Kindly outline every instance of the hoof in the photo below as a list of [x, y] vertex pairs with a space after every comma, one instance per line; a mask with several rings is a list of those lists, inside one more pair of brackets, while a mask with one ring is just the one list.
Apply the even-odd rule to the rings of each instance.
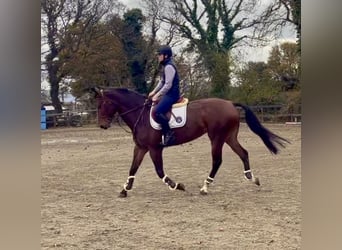
[[256, 178], [252, 181], [257, 185], [260, 186], [260, 183], [259, 178], [255, 177]]
[[200, 191], [201, 196], [202, 195], [207, 195], [208, 193], [208, 192], [202, 189]]
[[178, 183], [177, 188], [178, 190], [185, 191], [185, 185], [181, 183]]
[[118, 197], [121, 198], [126, 198], [127, 196], [127, 191], [123, 190], [122, 190], [119, 195]]
[[244, 176], [246, 180], [252, 180], [253, 178], [253, 176], [251, 172], [245, 172], [245, 176]]

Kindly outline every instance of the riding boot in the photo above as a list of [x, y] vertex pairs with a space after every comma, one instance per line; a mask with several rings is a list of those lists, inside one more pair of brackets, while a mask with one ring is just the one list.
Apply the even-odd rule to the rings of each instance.
[[164, 137], [164, 139], [161, 144], [164, 146], [170, 146], [174, 144], [175, 140], [174, 130], [173, 132], [169, 127], [169, 130], [167, 132], [163, 133]]
[[173, 145], [175, 141], [175, 137], [174, 132], [170, 127], [168, 123], [169, 122], [167, 116], [163, 114], [158, 114], [158, 121], [161, 125], [162, 127], [163, 139], [161, 143], [162, 146], [169, 146]]

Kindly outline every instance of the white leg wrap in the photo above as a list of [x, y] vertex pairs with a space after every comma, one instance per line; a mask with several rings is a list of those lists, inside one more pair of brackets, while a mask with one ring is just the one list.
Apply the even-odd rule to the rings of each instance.
[[167, 175], [165, 175], [162, 180], [167, 186], [169, 184], [165, 181], [167, 177]]
[[126, 191], [130, 191], [127, 189], [128, 184], [130, 179], [134, 179], [136, 177], [134, 176], [129, 176], [127, 179], [126, 183], [124, 184], [124, 188], [122, 188]]
[[170, 185], [169, 188], [171, 190], [176, 190], [178, 185], [178, 183], [175, 183], [175, 187], [173, 189]]
[[200, 190], [200, 192], [204, 193], [208, 193], [208, 185], [206, 182]]
[[251, 170], [246, 170], [248, 171], [244, 171], [244, 174], [248, 173], [251, 173], [252, 179], [249, 179], [244, 175], [245, 179], [251, 181], [255, 182], [255, 179], [253, 174]]
[[207, 179], [204, 180], [204, 184], [202, 188], [201, 187], [200, 192], [204, 193], [208, 193], [208, 190], [209, 184], [212, 184], [214, 180], [214, 179], [208, 176]]
[[175, 183], [175, 187], [172, 188], [169, 184], [169, 183], [166, 182], [166, 178], [169, 176], [165, 175], [162, 180], [169, 188], [171, 190], [176, 190], [178, 185], [178, 183]]
[[208, 176], [206, 180], [204, 182], [208, 184], [209, 184], [213, 183], [214, 179]]

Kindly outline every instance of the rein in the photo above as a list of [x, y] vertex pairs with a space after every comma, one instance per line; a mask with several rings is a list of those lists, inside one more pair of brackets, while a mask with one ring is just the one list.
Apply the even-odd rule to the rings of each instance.
[[[133, 135], [135, 135], [136, 127], [140, 120], [145, 109], [145, 106], [147, 106], [149, 102], [149, 101], [147, 98], [144, 103], [144, 104], [141, 105], [127, 111], [120, 114], [118, 115], [121, 117], [127, 114], [137, 110], [140, 109], [141, 109], [141, 111], [134, 125], [133, 130]], [[131, 132], [127, 130], [121, 125], [120, 121], [118, 121], [118, 122], [120, 126], [125, 132], [130, 133], [131, 133]]]
[[145, 106], [145, 102], [144, 104], [136, 107], [127, 111], [120, 114], [118, 115], [122, 116], [132, 112]]

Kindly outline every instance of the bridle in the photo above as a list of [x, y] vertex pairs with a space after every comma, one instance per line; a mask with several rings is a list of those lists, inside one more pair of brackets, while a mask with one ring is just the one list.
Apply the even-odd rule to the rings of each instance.
[[134, 111], [139, 109], [143, 107], [145, 107], [146, 103], [146, 100], [145, 103], [129, 110], [120, 114], [119, 112], [120, 117], [121, 116], [123, 116]]
[[[135, 111], [139, 109], [141, 109], [141, 112], [140, 112], [138, 117], [133, 127], [133, 136], [135, 136], [136, 128], [138, 124], [141, 119], [141, 118], [146, 106], [150, 103], [150, 100], [148, 99], [146, 99], [143, 104], [129, 110], [122, 113], [119, 113], [119, 115], [121, 118], [125, 115]], [[130, 133], [132, 133], [131, 132], [124, 128], [120, 122], [120, 120], [118, 120], [118, 123], [119, 125], [125, 132]], [[111, 102], [113, 105], [113, 101], [107, 98], [107, 101]]]

